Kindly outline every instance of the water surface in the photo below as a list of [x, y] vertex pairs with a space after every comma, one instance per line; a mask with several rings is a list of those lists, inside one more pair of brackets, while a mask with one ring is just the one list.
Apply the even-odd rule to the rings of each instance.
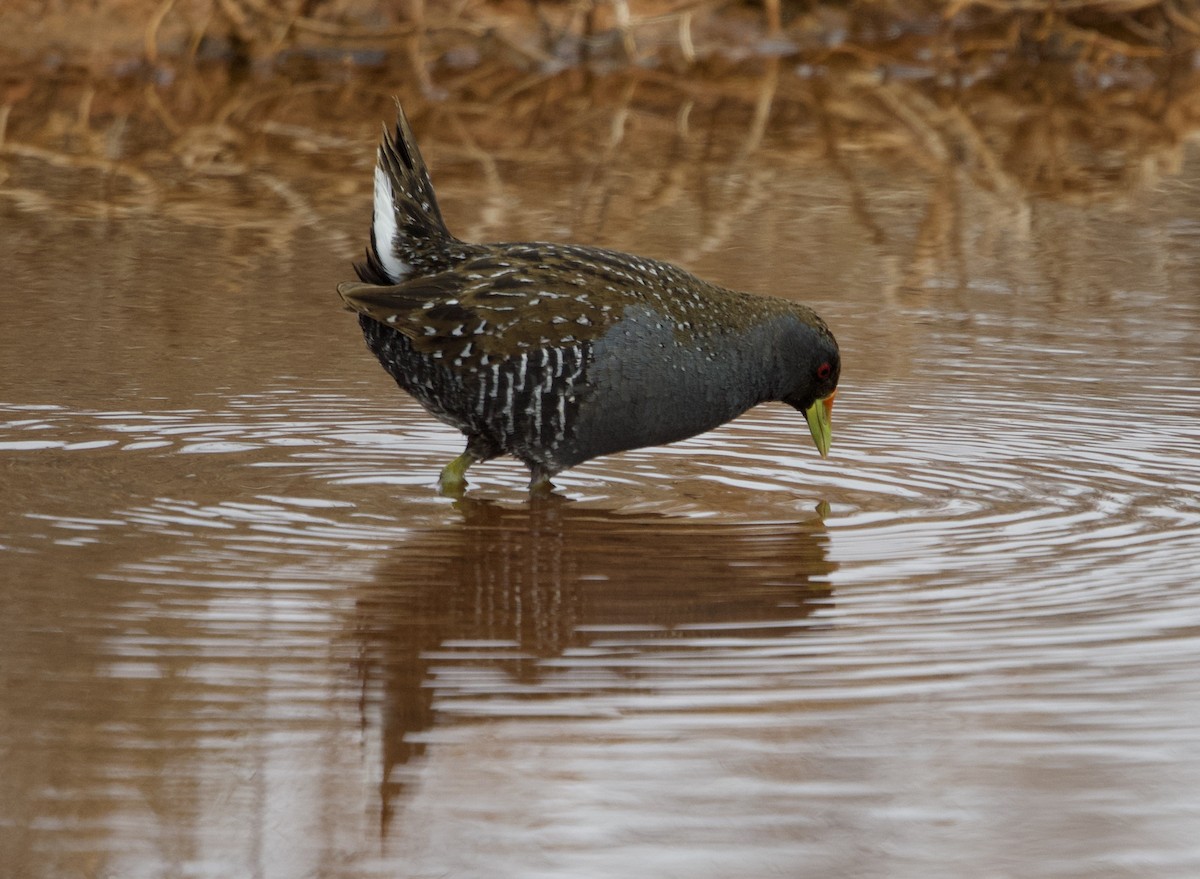
[[[597, 460], [559, 477], [553, 497], [529, 499], [524, 468], [508, 460], [475, 467], [465, 500], [438, 498], [432, 484], [462, 441], [401, 395], [371, 359], [333, 292], [365, 242], [374, 118], [346, 145], [339, 200], [291, 166], [245, 172], [238, 197], [219, 179], [208, 211], [193, 187], [152, 205], [29, 151], [7, 154], [8, 198], [0, 188], [0, 261], [7, 269], [0, 324], [0, 681], [0, 863], [12, 877], [427, 877], [787, 876], [1190, 877], [1200, 872], [1200, 426], [1199, 157], [1187, 152], [1177, 172], [1141, 189], [1069, 201], [992, 192], [957, 174], [860, 158], [855, 170], [790, 154], [788, 122], [769, 125], [760, 151], [717, 115], [664, 152], [658, 127], [631, 125], [604, 165], [581, 165], [573, 155], [480, 165], [472, 144], [427, 148], [450, 227], [465, 237], [574, 239], [641, 251], [734, 286], [798, 298], [818, 308], [840, 337], [845, 362], [830, 460], [819, 459], [796, 412], [772, 405], [688, 443]], [[611, 122], [596, 112], [541, 119], [543, 143]]]

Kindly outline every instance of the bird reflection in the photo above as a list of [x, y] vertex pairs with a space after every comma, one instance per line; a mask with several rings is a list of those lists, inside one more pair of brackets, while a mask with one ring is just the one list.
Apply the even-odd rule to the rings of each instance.
[[[354, 627], [364, 726], [377, 728], [381, 736], [381, 823], [385, 833], [404, 786], [399, 771], [425, 751], [419, 733], [435, 726], [438, 690], [431, 679], [432, 651], [441, 670], [455, 661], [453, 648], [469, 641], [475, 649], [458, 663], [485, 664], [502, 672], [495, 693], [510, 699], [536, 699], [550, 672], [546, 661], [622, 632], [636, 631], [638, 645], [687, 636], [693, 644], [718, 629], [722, 638], [779, 636], [832, 599], [827, 577], [836, 567], [827, 559], [824, 526], [819, 512], [790, 523], [746, 524], [613, 512], [549, 495], [515, 508], [467, 498], [457, 502], [462, 524], [418, 533], [394, 550], [356, 601]], [[555, 664], [554, 694], [562, 695], [562, 661]], [[590, 686], [580, 700], [597, 692]]]

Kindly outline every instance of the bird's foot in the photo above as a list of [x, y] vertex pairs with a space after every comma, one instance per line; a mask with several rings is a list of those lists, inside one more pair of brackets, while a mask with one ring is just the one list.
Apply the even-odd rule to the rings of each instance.
[[444, 467], [439, 476], [438, 483], [439, 494], [449, 497], [462, 497], [468, 485], [465, 475], [468, 468], [476, 461], [475, 457], [468, 452], [464, 452]]

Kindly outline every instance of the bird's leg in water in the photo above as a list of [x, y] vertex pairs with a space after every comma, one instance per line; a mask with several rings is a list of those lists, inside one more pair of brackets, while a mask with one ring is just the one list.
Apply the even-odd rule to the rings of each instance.
[[545, 495], [551, 493], [555, 487], [551, 481], [551, 473], [539, 465], [531, 465], [531, 477], [529, 485], [530, 493], [536, 495]]
[[479, 435], [468, 437], [468, 442], [465, 451], [444, 467], [439, 476], [438, 485], [440, 494], [451, 497], [460, 497], [464, 492], [468, 484], [465, 475], [468, 468], [474, 464], [489, 461], [501, 454], [501, 450], [487, 439]]
[[454, 497], [461, 496], [465, 491], [467, 484], [465, 473], [470, 466], [478, 461], [469, 448], [461, 454], [443, 468], [439, 476], [438, 483], [439, 492], [443, 495]]

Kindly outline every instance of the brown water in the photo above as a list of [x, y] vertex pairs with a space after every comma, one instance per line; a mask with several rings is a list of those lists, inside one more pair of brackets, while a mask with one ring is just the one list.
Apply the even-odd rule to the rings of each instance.
[[[797, 159], [783, 120], [756, 134], [719, 118], [664, 150], [658, 127], [631, 125], [604, 161], [582, 162], [571, 149], [489, 164], [476, 147], [427, 147], [450, 226], [467, 238], [555, 237], [640, 250], [734, 286], [792, 296], [814, 304], [839, 335], [845, 359], [830, 460], [820, 461], [796, 412], [768, 406], [697, 440], [597, 461], [560, 476], [556, 495], [530, 501], [515, 461], [478, 466], [465, 501], [437, 497], [435, 475], [462, 442], [403, 397], [371, 359], [332, 290], [364, 244], [375, 106], [322, 178], [261, 162], [230, 182], [216, 174], [144, 203], [118, 180], [10, 148], [0, 193], [0, 682], [0, 874], [6, 877], [914, 877], [1196, 877], [1200, 863], [1200, 156], [1187, 151], [1177, 171], [1142, 188], [1064, 202], [986, 190], [962, 173], [869, 156], [847, 164]], [[541, 118], [540, 143], [609, 131], [612, 119], [599, 112]]]

